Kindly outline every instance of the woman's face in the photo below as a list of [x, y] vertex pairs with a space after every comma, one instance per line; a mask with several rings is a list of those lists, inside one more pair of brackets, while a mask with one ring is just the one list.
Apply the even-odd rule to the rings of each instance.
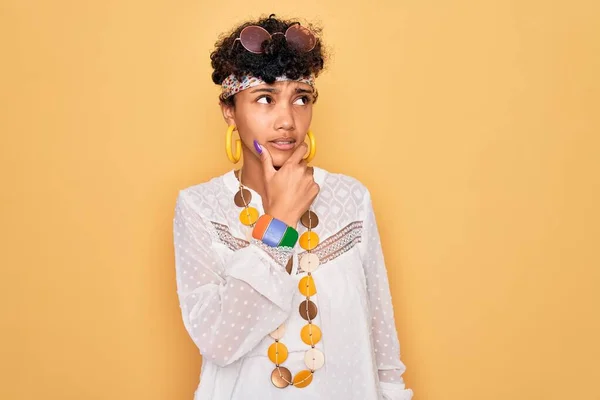
[[253, 144], [254, 139], [267, 148], [273, 159], [274, 166], [279, 167], [291, 156], [296, 148], [302, 144], [309, 129], [312, 117], [312, 110], [314, 98], [313, 89], [310, 85], [294, 81], [283, 81], [272, 84], [259, 85], [242, 91], [235, 95], [235, 107], [222, 106], [224, 116], [228, 124], [236, 126], [243, 144], [243, 152], [246, 161], [250, 157], [257, 157]]

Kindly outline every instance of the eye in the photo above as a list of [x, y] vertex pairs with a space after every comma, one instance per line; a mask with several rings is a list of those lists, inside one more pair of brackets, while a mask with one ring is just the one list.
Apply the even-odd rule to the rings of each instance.
[[262, 95], [264, 96], [260, 96], [257, 100], [258, 103], [265, 104], [270, 104], [274, 101], [273, 100], [270, 96], [266, 95]]
[[[294, 101], [294, 104], [299, 105], [307, 105], [309, 102], [310, 104], [311, 98], [308, 96], [303, 96]], [[302, 101], [300, 104], [299, 101]]]

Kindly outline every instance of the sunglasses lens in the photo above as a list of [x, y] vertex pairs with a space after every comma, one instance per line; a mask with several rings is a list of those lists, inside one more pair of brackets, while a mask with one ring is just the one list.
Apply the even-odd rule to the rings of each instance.
[[270, 34], [266, 30], [261, 27], [257, 26], [248, 26], [241, 31], [240, 36], [240, 40], [243, 46], [249, 51], [257, 54], [262, 53], [262, 43], [270, 38]]
[[291, 43], [299, 50], [303, 52], [307, 52], [313, 50], [316, 44], [316, 38], [314, 35], [309, 29], [298, 24], [295, 24], [288, 28], [285, 35], [289, 43]]

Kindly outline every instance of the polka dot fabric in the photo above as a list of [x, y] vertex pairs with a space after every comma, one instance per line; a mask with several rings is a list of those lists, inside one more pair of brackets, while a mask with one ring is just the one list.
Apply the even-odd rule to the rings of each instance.
[[[236, 76], [232, 74], [227, 77], [221, 84], [222, 90], [222, 94], [224, 99], [228, 98], [244, 90], [258, 85], [265, 84], [265, 81], [257, 77], [251, 76], [245, 76], [239, 81]], [[313, 76], [296, 79], [296, 81], [308, 84], [313, 88], [315, 80]], [[276, 81], [283, 81], [292, 80], [284, 76], [276, 78]]]
[[[299, 334], [305, 323], [298, 311], [298, 306], [303, 299], [297, 289], [298, 281], [307, 274], [298, 270], [298, 255], [304, 251], [298, 246], [281, 250], [286, 253], [273, 255], [253, 241], [235, 251], [226, 245], [215, 226], [227, 226], [232, 235], [241, 240], [246, 237], [246, 230], [237, 219], [238, 210], [232, 199], [239, 187], [233, 171], [201, 184], [181, 190], [176, 201], [174, 223], [175, 262], [178, 294], [184, 325], [203, 357], [200, 383], [195, 393], [195, 399], [294, 400], [410, 400], [414, 392], [406, 388], [402, 376], [406, 368], [401, 359], [385, 263], [369, 192], [360, 182], [348, 176], [330, 173], [315, 166], [314, 176], [321, 189], [313, 208], [320, 218], [319, 226], [315, 230], [323, 240], [338, 238], [345, 227], [358, 221], [360, 239], [316, 270], [313, 275], [319, 289], [314, 298], [319, 310], [315, 324], [322, 328], [323, 338], [315, 347], [325, 354], [325, 365], [314, 374], [313, 382], [308, 387], [279, 389], [272, 384], [270, 378], [273, 366], [266, 353], [273, 341], [268, 334], [282, 324], [287, 327], [283, 339], [290, 353], [283, 365], [294, 373], [306, 368], [304, 364], [306, 345]], [[262, 201], [258, 193], [253, 191], [251, 204], [263, 214]], [[282, 261], [291, 257], [293, 261], [292, 275], [288, 274]], [[306, 230], [299, 224], [297, 228], [301, 234]]]

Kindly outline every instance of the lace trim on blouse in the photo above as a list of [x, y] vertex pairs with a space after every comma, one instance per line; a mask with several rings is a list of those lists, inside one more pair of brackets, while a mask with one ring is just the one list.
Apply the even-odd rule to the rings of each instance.
[[[321, 264], [326, 263], [340, 256], [350, 250], [356, 244], [361, 242], [363, 221], [356, 221], [351, 223], [335, 234], [320, 243], [312, 252], [318, 256]], [[298, 255], [301, 256], [308, 252], [304, 251]]]
[[[338, 232], [320, 243], [313, 251], [319, 258], [322, 265], [342, 255], [361, 242], [363, 221], [356, 221], [349, 224]], [[228, 226], [217, 222], [211, 221], [211, 222], [217, 233], [218, 240], [234, 252], [251, 244], [246, 240], [233, 236]], [[278, 248], [269, 246], [256, 239], [252, 239], [252, 243], [258, 246], [262, 249], [275, 261], [280, 265], [285, 266], [289, 260], [293, 249], [289, 247]], [[304, 251], [299, 254], [299, 257], [308, 252]]]

